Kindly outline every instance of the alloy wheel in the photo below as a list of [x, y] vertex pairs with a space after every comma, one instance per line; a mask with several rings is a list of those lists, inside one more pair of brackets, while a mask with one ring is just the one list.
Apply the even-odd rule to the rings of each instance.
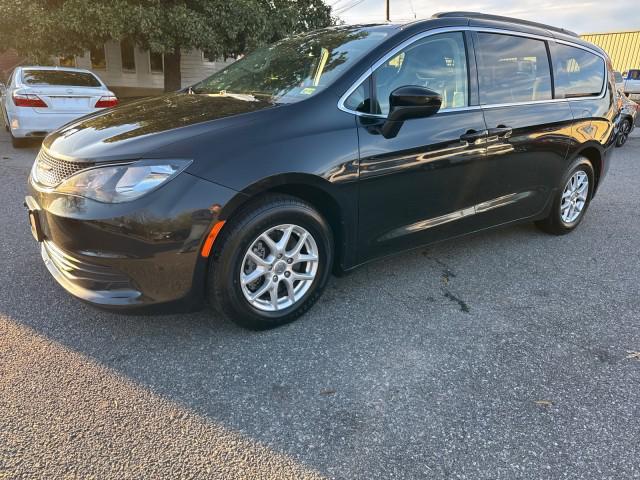
[[314, 238], [304, 227], [292, 224], [284, 224], [273, 227], [259, 235], [251, 244], [244, 256], [239, 274], [241, 289], [246, 300], [256, 309], [269, 312], [281, 311], [297, 303], [309, 290], [317, 274], [319, 258], [318, 247]]
[[623, 146], [626, 142], [628, 138], [630, 131], [630, 125], [628, 121], [624, 121], [622, 125], [621, 126], [621, 130], [619, 133], [618, 142], [618, 146]]
[[578, 169], [571, 177], [564, 188], [560, 208], [561, 217], [564, 223], [570, 224], [576, 221], [580, 216], [583, 211], [586, 204], [589, 191], [589, 176], [583, 171]]

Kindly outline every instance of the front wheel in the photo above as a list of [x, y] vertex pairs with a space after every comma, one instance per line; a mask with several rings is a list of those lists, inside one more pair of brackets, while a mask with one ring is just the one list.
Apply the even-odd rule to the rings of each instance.
[[582, 220], [586, 212], [593, 194], [594, 186], [594, 170], [589, 160], [583, 157], [579, 157], [573, 163], [564, 176], [555, 195], [551, 211], [547, 218], [535, 223], [540, 229], [550, 234], [559, 235], [567, 234], [576, 228]]
[[329, 224], [311, 205], [295, 197], [284, 195], [268, 195], [259, 202], [249, 205], [225, 226], [216, 244], [210, 263], [208, 281], [208, 298], [212, 307], [239, 325], [253, 329], [268, 329], [293, 321], [310, 309], [319, 297], [328, 279], [333, 258], [333, 239]]

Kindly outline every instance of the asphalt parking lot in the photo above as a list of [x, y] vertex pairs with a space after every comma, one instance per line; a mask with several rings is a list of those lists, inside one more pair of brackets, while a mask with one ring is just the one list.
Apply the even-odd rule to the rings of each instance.
[[49, 275], [31, 236], [23, 204], [26, 177], [38, 148], [13, 150], [6, 132], [1, 132], [0, 145], [0, 478], [175, 478], [514, 479], [527, 478], [640, 479], [640, 353], [640, 304], [640, 131], [615, 153], [610, 173], [578, 231], [566, 237], [549, 237], [529, 225], [510, 227], [425, 248], [371, 264], [346, 277], [332, 279], [323, 298], [302, 321], [268, 332], [248, 332], [205, 312], [165, 316], [126, 316], [97, 311], [68, 296]]

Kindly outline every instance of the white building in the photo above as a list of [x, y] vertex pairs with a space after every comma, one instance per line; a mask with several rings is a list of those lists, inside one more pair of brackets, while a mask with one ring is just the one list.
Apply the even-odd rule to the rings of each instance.
[[[68, 57], [57, 59], [57, 63], [61, 65], [88, 69], [94, 71], [119, 96], [141, 96], [162, 93], [164, 84], [163, 69], [163, 56], [142, 49], [127, 41], [109, 41], [101, 48], [96, 48], [86, 52], [83, 56]], [[185, 87], [203, 79], [227, 65], [232, 59], [225, 61], [210, 58], [206, 53], [199, 50], [181, 50], [181, 70], [182, 86]]]

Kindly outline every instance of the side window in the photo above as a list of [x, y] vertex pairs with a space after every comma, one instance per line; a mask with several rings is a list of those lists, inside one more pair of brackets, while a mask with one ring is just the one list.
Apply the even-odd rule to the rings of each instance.
[[499, 104], [548, 100], [552, 99], [552, 88], [548, 54], [544, 41], [510, 35], [487, 33], [478, 33], [478, 42], [477, 55], [481, 104]]
[[365, 113], [371, 113], [370, 79], [368, 78], [359, 85], [347, 99], [343, 105], [350, 110]]
[[601, 93], [605, 78], [605, 63], [602, 58], [585, 50], [567, 45], [557, 44], [554, 49], [553, 57], [556, 94], [557, 98], [566, 98], [588, 96], [596, 96]]
[[375, 101], [372, 107], [373, 113], [387, 115], [389, 111], [389, 97], [392, 91], [400, 87], [414, 85], [426, 87], [442, 95], [442, 108], [460, 108], [468, 105], [468, 78], [466, 53], [463, 34], [459, 32], [453, 32], [434, 35], [418, 40], [380, 66], [373, 74], [373, 83], [375, 90]]

